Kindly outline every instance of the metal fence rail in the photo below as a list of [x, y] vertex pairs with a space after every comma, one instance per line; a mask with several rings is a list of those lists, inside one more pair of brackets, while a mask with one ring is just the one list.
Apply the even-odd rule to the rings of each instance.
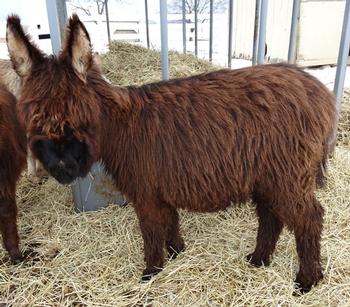
[[213, 9], [214, 0], [210, 0], [210, 8], [209, 31], [209, 61], [212, 62], [213, 46], [213, 13], [214, 7]]
[[168, 41], [167, 10], [167, 0], [160, 0], [160, 11], [161, 43], [161, 49], [162, 71], [162, 76], [163, 80], [165, 80], [169, 79], [169, 73], [168, 52]]
[[149, 31], [149, 23], [148, 6], [148, 0], [145, 0], [145, 16], [146, 30], [146, 34], [147, 48], [150, 48], [150, 44]]
[[[61, 42], [62, 25], [60, 25], [60, 21], [62, 24], [62, 20], [60, 20], [58, 16], [60, 15], [59, 6], [60, 8], [58, 1], [54, 1], [46, 0], [46, 4], [47, 10], [50, 33], [51, 42], [53, 54], [57, 55], [59, 52], [61, 48]], [[65, 25], [65, 20], [64, 23]]]
[[182, 26], [183, 42], [183, 53], [186, 53], [186, 4], [185, 0], [182, 0]]
[[194, 0], [194, 24], [195, 22], [194, 28], [195, 26], [194, 30], [195, 38], [194, 36], [195, 46], [195, 56], [198, 56], [198, 0]]
[[261, 0], [256, 0], [255, 7], [255, 14], [254, 25], [253, 44], [252, 61], [252, 65], [256, 65], [257, 63], [257, 59], [258, 41], [259, 26], [260, 20], [261, 2]]
[[229, 0], [229, 8], [228, 12], [229, 16], [229, 24], [228, 33], [229, 31], [228, 38], [228, 67], [231, 68], [232, 60], [232, 41], [233, 23], [233, 0]]
[[348, 61], [348, 57], [350, 44], [350, 0], [347, 0], [346, 3], [344, 14], [342, 31], [339, 51], [337, 64], [337, 68], [334, 88], [334, 92], [336, 97], [336, 104], [338, 113], [340, 112], [341, 106], [341, 100], [343, 93], [345, 79], [346, 67]]
[[300, 15], [300, 0], [294, 0], [293, 3], [292, 17], [290, 35], [289, 45], [288, 52], [288, 63], [292, 64], [295, 63], [296, 45], [298, 27]]
[[267, 20], [268, 0], [261, 0], [260, 13], [259, 21], [258, 40], [257, 62], [259, 64], [263, 64], [264, 62], [265, 57], [266, 41], [266, 34]]
[[108, 41], [108, 45], [110, 45], [111, 41], [110, 27], [109, 20], [109, 15], [108, 4], [108, 0], [105, 0], [105, 11], [106, 19], [107, 31]]

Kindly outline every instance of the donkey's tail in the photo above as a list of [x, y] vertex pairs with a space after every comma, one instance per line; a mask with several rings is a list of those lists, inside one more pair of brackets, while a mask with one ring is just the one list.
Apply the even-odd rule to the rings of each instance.
[[325, 186], [326, 180], [327, 168], [327, 164], [328, 154], [325, 158], [325, 156], [323, 156], [322, 160], [319, 164], [317, 169], [316, 178], [316, 184], [317, 188], [322, 188]]
[[323, 154], [322, 159], [319, 164], [317, 169], [316, 178], [316, 182], [317, 188], [322, 188], [324, 187], [326, 183], [326, 179], [328, 162], [329, 157], [333, 154], [336, 144], [336, 132], [334, 132], [325, 143], [323, 147]]

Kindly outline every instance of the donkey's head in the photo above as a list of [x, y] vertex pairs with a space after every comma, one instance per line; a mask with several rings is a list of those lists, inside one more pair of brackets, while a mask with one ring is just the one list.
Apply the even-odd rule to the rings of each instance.
[[50, 174], [62, 183], [69, 183], [79, 176], [85, 176], [89, 170], [93, 162], [99, 158], [100, 114], [100, 108], [96, 94], [92, 89], [87, 77], [88, 73], [95, 70], [93, 60], [89, 35], [77, 16], [73, 15], [68, 22], [62, 49], [59, 56], [47, 56], [34, 45], [29, 35], [25, 33], [17, 16], [10, 16], [7, 20], [7, 43], [9, 52], [14, 68], [23, 81], [23, 85], [19, 99], [17, 109], [20, 121], [26, 130], [29, 144], [35, 156], [39, 159]]

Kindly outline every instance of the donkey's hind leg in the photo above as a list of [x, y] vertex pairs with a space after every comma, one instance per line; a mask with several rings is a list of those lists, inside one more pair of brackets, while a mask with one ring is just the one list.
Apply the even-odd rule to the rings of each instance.
[[302, 293], [310, 291], [311, 287], [316, 284], [323, 278], [322, 269], [320, 262], [320, 239], [321, 235], [324, 211], [318, 200], [313, 196], [311, 200], [306, 203], [304, 208], [303, 215], [296, 219], [296, 223], [294, 227], [294, 231], [296, 240], [297, 251], [300, 263], [300, 267], [295, 280], [296, 285]]
[[311, 287], [316, 284], [323, 277], [321, 264], [320, 263], [320, 240], [322, 228], [324, 210], [316, 198], [311, 192], [306, 195], [298, 197], [301, 193], [295, 192], [292, 196], [297, 200], [293, 203], [293, 199], [288, 199], [288, 202], [282, 202], [273, 209], [281, 220], [288, 228], [294, 232], [296, 242], [297, 252], [299, 257], [300, 267], [295, 280], [296, 286], [302, 294], [303, 293], [310, 291]]
[[247, 260], [253, 265], [258, 267], [262, 265], [266, 265], [266, 266], [270, 264], [270, 257], [274, 251], [276, 244], [283, 227], [283, 223], [278, 219], [270, 209], [270, 205], [267, 199], [259, 195], [254, 195], [253, 201], [256, 205], [256, 210], [258, 217], [259, 227], [258, 225], [257, 243], [254, 252], [247, 256]]

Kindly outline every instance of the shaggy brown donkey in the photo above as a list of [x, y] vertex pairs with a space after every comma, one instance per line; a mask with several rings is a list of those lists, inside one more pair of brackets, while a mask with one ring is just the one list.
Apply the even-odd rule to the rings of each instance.
[[52, 176], [62, 183], [69, 183], [79, 176], [85, 176], [93, 162], [101, 159], [114, 180], [117, 188], [131, 200], [138, 217], [143, 238], [146, 267], [143, 273], [143, 280], [159, 272], [164, 264], [164, 246], [173, 257], [184, 249], [184, 242], [179, 232], [178, 208], [201, 212], [214, 212], [228, 207], [232, 201], [236, 203], [252, 199], [256, 205], [259, 222], [256, 250], [247, 258], [255, 265], [268, 265], [283, 226], [287, 227], [295, 233], [300, 264], [296, 282], [303, 291], [307, 291], [322, 278], [320, 259], [320, 236], [324, 211], [314, 195], [318, 170], [327, 157], [329, 139], [335, 128], [336, 117], [333, 96], [319, 81], [296, 67], [281, 65], [270, 65], [234, 70], [223, 70], [186, 78], [149, 84], [139, 87], [114, 87], [105, 81], [92, 59], [89, 35], [77, 16], [73, 15], [68, 24], [62, 51], [58, 57], [46, 56], [30, 41], [30, 37], [24, 32], [17, 16], [8, 17], [7, 37], [9, 50], [15, 70], [25, 78], [18, 106], [18, 113], [26, 129], [32, 151]]
[[[22, 82], [20, 77], [16, 73], [13, 69], [11, 61], [7, 60], [0, 60], [0, 83], [4, 85], [13, 95], [18, 96], [20, 92], [21, 84]], [[27, 173], [28, 177], [32, 180], [36, 180], [40, 181], [48, 175], [46, 171], [43, 168], [38, 160], [34, 159], [32, 154], [30, 150], [28, 150], [27, 163]]]
[[0, 84], [0, 230], [2, 235], [4, 246], [8, 252], [11, 258], [15, 262], [20, 261], [22, 257], [19, 247], [19, 240], [16, 223], [17, 208], [15, 199], [16, 183], [26, 163], [26, 139], [24, 131], [19, 125], [16, 114], [16, 101], [14, 96], [6, 89], [4, 85]]

